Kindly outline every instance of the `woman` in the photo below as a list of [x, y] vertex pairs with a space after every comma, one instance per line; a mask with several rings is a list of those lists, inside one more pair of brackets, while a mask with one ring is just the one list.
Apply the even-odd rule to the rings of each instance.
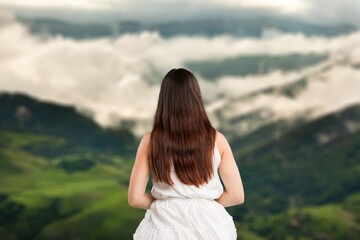
[[[205, 110], [197, 80], [191, 72], [182, 68], [170, 70], [165, 76], [162, 82], [152, 131], [144, 135], [140, 141], [130, 179], [128, 194], [129, 206], [146, 209], [145, 217], [140, 223], [133, 236], [134, 240], [224, 240], [233, 240], [237, 238], [237, 233], [232, 216], [224, 208], [244, 203], [244, 191], [241, 177], [229, 144], [224, 135], [212, 127]], [[151, 170], [153, 176], [151, 194], [146, 193], [146, 188]], [[218, 172], [225, 187], [224, 191]]]

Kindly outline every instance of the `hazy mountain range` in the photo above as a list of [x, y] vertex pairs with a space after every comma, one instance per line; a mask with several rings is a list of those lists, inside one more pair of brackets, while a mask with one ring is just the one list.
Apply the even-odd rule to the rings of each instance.
[[255, 16], [221, 17], [198, 19], [188, 19], [180, 21], [166, 21], [155, 23], [148, 23], [140, 21], [131, 20], [109, 23], [77, 23], [49, 18], [37, 18], [23, 17], [19, 16], [18, 20], [30, 28], [32, 33], [36, 34], [51, 35], [59, 35], [79, 39], [94, 38], [107, 36], [111, 36], [115, 37], [127, 33], [138, 33], [144, 31], [155, 31], [165, 38], [184, 35], [189, 36], [198, 35], [211, 37], [224, 34], [240, 37], [261, 37], [266, 30], [274, 30], [286, 33], [302, 33], [308, 36], [316, 35], [317, 36], [326, 36], [330, 37], [349, 33], [358, 30], [358, 28], [349, 24], [335, 25], [321, 25], [310, 23], [300, 20], [274, 16], [262, 17]]

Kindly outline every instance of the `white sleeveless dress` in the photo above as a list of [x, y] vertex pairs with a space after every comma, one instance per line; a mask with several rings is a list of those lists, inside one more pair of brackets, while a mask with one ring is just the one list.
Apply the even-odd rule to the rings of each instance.
[[172, 187], [162, 182], [154, 183], [154, 178], [151, 193], [156, 199], [146, 211], [145, 216], [140, 223], [133, 235], [133, 240], [237, 240], [237, 231], [232, 217], [221, 204], [214, 200], [220, 197], [223, 192], [223, 188], [218, 173], [218, 169], [221, 159], [216, 143], [215, 144], [213, 157], [214, 175], [208, 183], [198, 188], [196, 186], [186, 185], [181, 182], [172, 168], [171, 177], [175, 185]]

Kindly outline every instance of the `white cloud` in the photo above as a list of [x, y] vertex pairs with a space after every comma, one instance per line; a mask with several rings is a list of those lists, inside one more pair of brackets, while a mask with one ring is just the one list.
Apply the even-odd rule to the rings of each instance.
[[299, 13], [303, 12], [307, 10], [308, 4], [305, 2], [301, 0], [270, 0], [272, 1], [266, 0], [241, 0], [243, 1], [235, 0], [217, 0], [218, 4], [220, 5], [224, 5], [229, 7], [248, 8], [256, 8], [274, 10], [283, 13]]
[[[333, 64], [329, 71], [319, 71], [312, 75], [309, 79], [307, 87], [296, 96], [296, 98], [291, 98], [277, 93], [267, 94], [263, 93], [247, 99], [236, 99], [228, 101], [223, 101], [217, 108], [223, 109], [223, 113], [224, 117], [230, 119], [258, 110], [266, 109], [265, 123], [280, 119], [291, 119], [295, 117], [299, 117], [305, 114], [308, 119], [313, 119], [329, 113], [335, 112], [347, 106], [360, 103], [360, 95], [358, 94], [360, 90], [360, 72], [349, 66], [345, 66]], [[249, 123], [240, 123], [240, 125], [245, 125], [245, 127], [240, 129], [232, 127], [240, 133], [244, 133], [249, 130]], [[234, 89], [241, 91], [236, 85]]]
[[276, 10], [284, 12], [290, 11], [295, 12], [303, 10], [306, 6], [306, 2], [299, 0], [245, 0], [240, 1], [236, 0], [212, 0], [208, 1], [202, 0], [176, 0], [171, 2], [164, 0], [150, 0], [146, 1], [138, 0], [45, 0], [39, 1], [17, 0], [2, 0], [0, 4], [3, 5], [8, 5], [25, 7], [36, 8], [74, 8], [97, 9], [101, 9], [115, 7], [133, 7], [142, 5], [150, 7], [155, 5], [160, 6], [182, 6], [187, 8], [198, 4], [214, 4], [227, 7], [227, 6], [243, 8], [262, 8]]
[[318, 22], [324, 24], [329, 24], [327, 25], [342, 23], [350, 23], [356, 26], [360, 27], [360, 2], [357, 0], [345, 0], [341, 1], [335, 0], [303, 0], [303, 2], [307, 4], [308, 7], [306, 12], [303, 13], [304, 18], [309, 20]]
[[[0, 90], [17, 91], [24, 91], [40, 98], [67, 104], [75, 104], [79, 109], [86, 108], [94, 110], [96, 121], [103, 125], [110, 125], [117, 117], [141, 119], [145, 122], [151, 121], [156, 108], [160, 80], [172, 68], [182, 67], [185, 61], [217, 59], [244, 54], [284, 54], [297, 52], [306, 53], [312, 52], [329, 53], [334, 61], [339, 57], [346, 56], [348, 61], [360, 62], [360, 32], [329, 39], [322, 37], [306, 37], [301, 34], [278, 34], [258, 39], [240, 39], [228, 36], [218, 36], [213, 38], [180, 36], [175, 38], [165, 39], [155, 32], [146, 32], [122, 35], [115, 39], [105, 38], [81, 41], [59, 37], [44, 39], [32, 35], [19, 23], [14, 22], [0, 26]], [[359, 71], [348, 67], [337, 66], [317, 77], [327, 79], [325, 82], [315, 81], [309, 85], [308, 89], [300, 94], [297, 99], [290, 99], [283, 96], [269, 95], [261, 95], [250, 102], [242, 102], [238, 107], [238, 112], [264, 107], [271, 109], [280, 117], [291, 117], [295, 114], [312, 107], [318, 107], [321, 114], [338, 109], [348, 104], [359, 101]], [[218, 79], [217, 83], [211, 83], [198, 76], [203, 96], [209, 104], [209, 109], [219, 107], [217, 96], [223, 94], [228, 97], [235, 97], [270, 86], [279, 86], [293, 81], [305, 73], [299, 72], [286, 73], [273, 72], [263, 76], [234, 77], [226, 76]], [[146, 124], [141, 131], [146, 130]]]
[[356, 103], [360, 103], [360, 72], [349, 66], [344, 66], [338, 65], [325, 72], [315, 76], [310, 80], [310, 84], [306, 91], [302, 92], [295, 100], [305, 107], [313, 107], [317, 108], [312, 117], [317, 117], [327, 113], [334, 112], [346, 106]]
[[107, 9], [117, 5], [128, 2], [130, 1], [118, 0], [43, 0], [39, 1], [17, 0], [1, 0], [0, 6], [1, 5], [16, 6], [20, 7], [39, 8], [58, 8], [91, 9]]
[[302, 0], [244, 0], [240, 1], [236, 0], [212, 0], [208, 1], [202, 0], [179, 0], [170, 2], [165, 0], [150, 0], [146, 1], [136, 0], [66, 0], [45, 0], [39, 1], [17, 0], [2, 0], [0, 4], [1, 5], [36, 8], [59, 8], [82, 9], [110, 9], [115, 7], [120, 9], [121, 7], [134, 8], [143, 6], [142, 8], [154, 6], [161, 8], [167, 7], [169, 9], [173, 8], [176, 6], [186, 8], [191, 8], [192, 6], [203, 5], [203, 6], [211, 4], [221, 7], [253, 8], [259, 8], [273, 10], [280, 12], [291, 13], [304, 11], [307, 6], [307, 2]]

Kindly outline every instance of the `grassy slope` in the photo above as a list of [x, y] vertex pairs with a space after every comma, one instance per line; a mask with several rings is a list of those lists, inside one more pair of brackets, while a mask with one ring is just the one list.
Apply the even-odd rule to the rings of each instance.
[[360, 233], [360, 226], [357, 220], [357, 215], [347, 210], [340, 204], [327, 204], [322, 206], [310, 205], [299, 208], [293, 208], [286, 211], [286, 212], [270, 216], [267, 219], [256, 226], [251, 226], [255, 231], [267, 236], [268, 239], [285, 239], [292, 235], [293, 238], [304, 239], [355, 239]]
[[[9, 238], [12, 232], [20, 239], [38, 236], [48, 239], [52, 238], [63, 239], [71, 239], [70, 236], [79, 236], [83, 239], [91, 239], [102, 236], [111, 239], [130, 239], [134, 229], [143, 215], [144, 211], [127, 207], [127, 183], [129, 176], [129, 166], [121, 163], [125, 160], [113, 156], [113, 163], [105, 163], [97, 162], [91, 169], [69, 173], [60, 168], [57, 163], [68, 156], [61, 156], [51, 159], [31, 154], [23, 149], [30, 144], [35, 146], [37, 142], [54, 146], [66, 140], [55, 137], [10, 131], [1, 131], [2, 147], [0, 151], [1, 156], [0, 161], [0, 192], [8, 194], [8, 200], [17, 204], [22, 204], [26, 207], [19, 215], [17, 220], [12, 224], [3, 224], [0, 234], [5, 232]], [[38, 222], [39, 218], [48, 219], [48, 222]], [[50, 212], [49, 208], [55, 210]]]
[[[129, 129], [119, 128], [102, 128], [90, 117], [79, 113], [73, 106], [56, 104], [53, 102], [41, 100], [33, 96], [22, 93], [16, 93], [0, 92], [0, 129], [10, 129], [19, 130], [24, 133], [24, 132], [39, 134], [39, 136], [45, 135], [51, 139], [57, 141], [57, 144], [50, 142], [46, 142], [44, 149], [44, 144], [39, 144], [36, 146], [28, 142], [28, 147], [26, 150], [35, 154], [45, 156], [51, 158], [57, 155], [61, 155], [84, 151], [88, 152], [91, 149], [101, 150], [102, 153], [132, 157], [134, 145], [136, 145], [137, 140], [132, 134]], [[52, 138], [55, 136], [59, 137], [56, 139]], [[66, 139], [65, 143], [62, 139]]]
[[[360, 200], [359, 194], [360, 180], [360, 131], [349, 132], [345, 126], [349, 121], [357, 122], [359, 118], [359, 106], [354, 106], [336, 114], [331, 114], [315, 121], [303, 125], [284, 134], [280, 137], [275, 137], [271, 131], [259, 132], [258, 139], [252, 139], [253, 135], [234, 140], [232, 144], [236, 147], [234, 153], [239, 165], [244, 183], [246, 198], [246, 205], [230, 208], [230, 212], [241, 222], [245, 233], [249, 231], [255, 232], [266, 239], [311, 239], [353, 239], [354, 234], [359, 234]], [[291, 225], [287, 224], [289, 208], [296, 208], [310, 214], [307, 224], [301, 225], [296, 232]], [[327, 142], [319, 142], [318, 134], [325, 134], [333, 137]], [[252, 237], [243, 236], [243, 239], [252, 239]]]
[[[244, 180], [246, 196], [246, 205], [228, 209], [237, 221], [239, 239], [317, 239], [349, 239], [359, 233], [360, 195], [356, 191], [359, 167], [360, 132], [347, 133], [341, 124], [346, 120], [357, 118], [356, 111], [351, 109], [343, 115], [330, 116], [290, 131], [277, 139], [267, 138], [263, 142], [253, 139], [253, 144], [243, 145], [247, 139], [231, 142], [241, 150], [234, 150]], [[128, 207], [126, 197], [127, 186], [132, 160], [80, 146], [61, 137], [6, 130], [1, 130], [0, 147], [0, 193], [8, 194], [0, 197], [0, 239], [11, 239], [11, 234], [19, 239], [93, 239], [130, 239], [145, 211]], [[316, 137], [318, 133], [328, 133], [329, 128], [337, 137], [328, 142], [319, 144]], [[84, 160], [93, 162], [93, 165], [84, 166], [75, 164]], [[71, 173], [60, 166], [64, 161], [69, 164]], [[73, 151], [61, 151], [70, 145]], [[48, 149], [53, 149], [56, 155], [49, 154]], [[293, 216], [300, 209], [301, 215]]]

